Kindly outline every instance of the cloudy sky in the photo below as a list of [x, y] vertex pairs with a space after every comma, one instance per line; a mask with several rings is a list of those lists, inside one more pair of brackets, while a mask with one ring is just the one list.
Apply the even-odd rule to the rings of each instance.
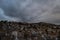
[[7, 20], [11, 21], [24, 22], [32, 23], [43, 22], [53, 23], [56, 24], [60, 24], [60, 0], [0, 0], [0, 20]]

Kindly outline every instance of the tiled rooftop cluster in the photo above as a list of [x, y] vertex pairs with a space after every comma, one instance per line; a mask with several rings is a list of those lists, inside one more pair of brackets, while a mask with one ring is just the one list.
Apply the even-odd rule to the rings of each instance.
[[38, 23], [28, 23], [14, 22], [10, 22], [4, 21], [0, 21], [0, 40], [60, 40], [60, 25], [58, 25], [47, 23], [42, 22]]

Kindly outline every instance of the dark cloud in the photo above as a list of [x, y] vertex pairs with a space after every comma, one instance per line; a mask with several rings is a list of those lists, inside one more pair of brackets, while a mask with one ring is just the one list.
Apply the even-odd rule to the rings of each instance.
[[27, 22], [31, 23], [31, 22], [35, 23], [36, 22], [47, 22], [51, 23], [60, 24], [59, 19], [60, 21], [60, 0], [0, 0], [0, 20], [5, 20], [14, 21]]

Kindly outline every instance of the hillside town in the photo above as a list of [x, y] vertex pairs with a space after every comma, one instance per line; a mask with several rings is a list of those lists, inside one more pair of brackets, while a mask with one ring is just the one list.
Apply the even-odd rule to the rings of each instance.
[[60, 40], [60, 25], [58, 25], [47, 23], [42, 22], [36, 23], [30, 23], [16, 22], [12, 22], [4, 21], [0, 21], [0, 40]]

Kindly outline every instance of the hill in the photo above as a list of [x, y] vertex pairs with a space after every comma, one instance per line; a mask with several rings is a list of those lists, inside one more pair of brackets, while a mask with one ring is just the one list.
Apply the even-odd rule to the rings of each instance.
[[28, 23], [16, 22], [12, 22], [4, 21], [0, 21], [0, 40], [60, 40], [60, 25], [58, 25], [47, 23], [42, 22], [36, 23]]

